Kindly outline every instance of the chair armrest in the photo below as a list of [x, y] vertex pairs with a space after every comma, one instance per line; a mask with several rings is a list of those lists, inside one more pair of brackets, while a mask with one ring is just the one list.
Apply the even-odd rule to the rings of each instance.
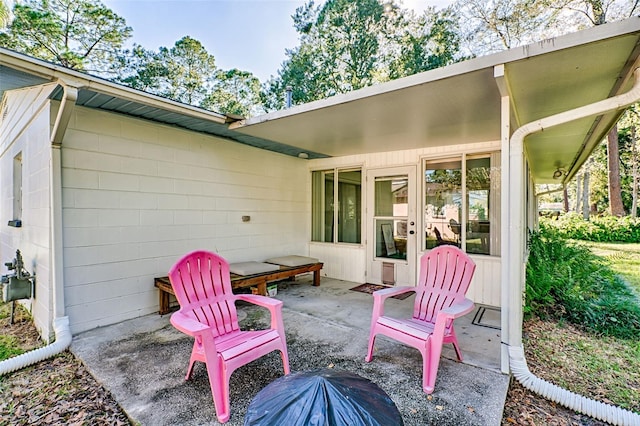
[[473, 310], [475, 306], [473, 302], [469, 298], [464, 298], [461, 302], [453, 304], [453, 305], [438, 312], [437, 317], [437, 322], [442, 316], [444, 320], [454, 319], [460, 317], [467, 314]]
[[384, 304], [386, 299], [393, 296], [401, 294], [410, 292], [414, 292], [416, 288], [412, 286], [403, 286], [399, 287], [395, 287], [379, 290], [373, 292], [373, 299], [372, 322], [372, 327], [374, 326], [378, 318], [384, 315]]
[[171, 323], [175, 328], [184, 333], [191, 336], [197, 336], [202, 334], [210, 329], [210, 327], [197, 321], [192, 318], [188, 316], [181, 310], [171, 315], [170, 320]]
[[249, 294], [236, 294], [236, 300], [240, 300], [270, 309], [273, 307], [281, 306], [283, 303], [282, 301], [265, 296]]
[[414, 292], [416, 288], [412, 286], [402, 286], [400, 287], [394, 287], [378, 290], [373, 292], [374, 299], [384, 300], [388, 298], [396, 295], [403, 294], [409, 292]]
[[240, 300], [263, 307], [269, 310], [271, 318], [271, 329], [278, 330], [284, 337], [284, 326], [282, 316], [282, 309], [283, 303], [282, 301], [265, 296], [259, 295], [240, 294], [235, 296], [235, 300]]
[[434, 330], [431, 337], [433, 350], [432, 355], [435, 359], [439, 359], [442, 344], [445, 334], [445, 329], [451, 326], [453, 320], [470, 312], [474, 309], [474, 304], [470, 299], [464, 298], [461, 302], [456, 303], [449, 307], [439, 311], [436, 317]]

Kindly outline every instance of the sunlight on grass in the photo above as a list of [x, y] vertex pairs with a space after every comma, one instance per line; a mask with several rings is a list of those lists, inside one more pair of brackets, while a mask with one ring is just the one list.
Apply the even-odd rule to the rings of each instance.
[[593, 253], [589, 246], [563, 239], [553, 228], [530, 233], [529, 244], [530, 250], [526, 271], [526, 303], [524, 311], [527, 316], [534, 315], [544, 319], [564, 320], [577, 325], [598, 335], [614, 336], [626, 339], [636, 339], [640, 332], [640, 299], [634, 289], [610, 266], [610, 262]]
[[609, 261], [612, 269], [624, 279], [636, 292], [640, 296], [640, 244], [636, 243], [601, 243], [581, 241], [579, 243], [587, 246], [595, 254]]

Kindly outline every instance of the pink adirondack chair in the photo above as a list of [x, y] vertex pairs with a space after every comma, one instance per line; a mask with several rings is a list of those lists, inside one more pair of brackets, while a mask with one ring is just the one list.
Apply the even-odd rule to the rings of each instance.
[[[419, 282], [417, 286], [397, 287], [380, 290], [373, 292], [374, 302], [367, 355], [364, 361], [371, 362], [376, 334], [382, 334], [415, 348], [421, 352], [423, 359], [423, 391], [428, 394], [433, 393], [443, 343], [453, 343], [459, 362], [463, 359], [458, 343], [453, 324], [454, 319], [471, 312], [474, 307], [473, 302], [465, 297], [475, 270], [475, 263], [459, 248], [449, 245], [444, 245], [435, 248], [424, 254], [421, 259]], [[384, 315], [384, 302], [389, 297], [408, 292], [416, 292], [413, 314], [411, 318], [397, 319]]]
[[[177, 329], [195, 338], [185, 380], [190, 380], [195, 361], [205, 362], [218, 420], [223, 423], [227, 422], [230, 416], [229, 381], [231, 374], [238, 368], [275, 350], [280, 350], [285, 375], [290, 373], [283, 321], [281, 313], [282, 301], [258, 295], [233, 294], [232, 289], [228, 262], [219, 255], [205, 251], [194, 251], [181, 258], [169, 271], [170, 281], [181, 309], [173, 314], [169, 320]], [[270, 310], [272, 328], [258, 331], [242, 331], [239, 327], [235, 302], [240, 300], [261, 306]]]

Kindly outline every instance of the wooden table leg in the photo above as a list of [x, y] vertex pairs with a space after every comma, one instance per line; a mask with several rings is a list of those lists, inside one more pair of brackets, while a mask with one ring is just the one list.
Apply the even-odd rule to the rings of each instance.
[[260, 295], [266, 296], [267, 294], [267, 282], [265, 281], [261, 282], [260, 282], [257, 287], [258, 287], [258, 291]]
[[313, 286], [320, 286], [320, 271], [319, 269], [315, 271], [314, 270]]
[[159, 305], [160, 307], [159, 314], [162, 315], [169, 313], [170, 310], [169, 305], [169, 293], [166, 292], [161, 289], [159, 289]]

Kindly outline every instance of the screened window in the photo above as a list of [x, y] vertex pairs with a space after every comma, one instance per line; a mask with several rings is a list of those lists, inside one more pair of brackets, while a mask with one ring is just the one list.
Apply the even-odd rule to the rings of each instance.
[[465, 155], [448, 159], [426, 160], [424, 164], [425, 190], [425, 248], [428, 249], [445, 244], [455, 245], [470, 253], [499, 255], [499, 206], [500, 158], [498, 153], [477, 155]]
[[355, 243], [361, 243], [362, 190], [362, 172], [358, 169], [335, 169], [331, 170], [317, 171], [312, 172], [312, 241], [324, 242]]
[[22, 220], [22, 153], [20, 153], [13, 159], [13, 220]]

